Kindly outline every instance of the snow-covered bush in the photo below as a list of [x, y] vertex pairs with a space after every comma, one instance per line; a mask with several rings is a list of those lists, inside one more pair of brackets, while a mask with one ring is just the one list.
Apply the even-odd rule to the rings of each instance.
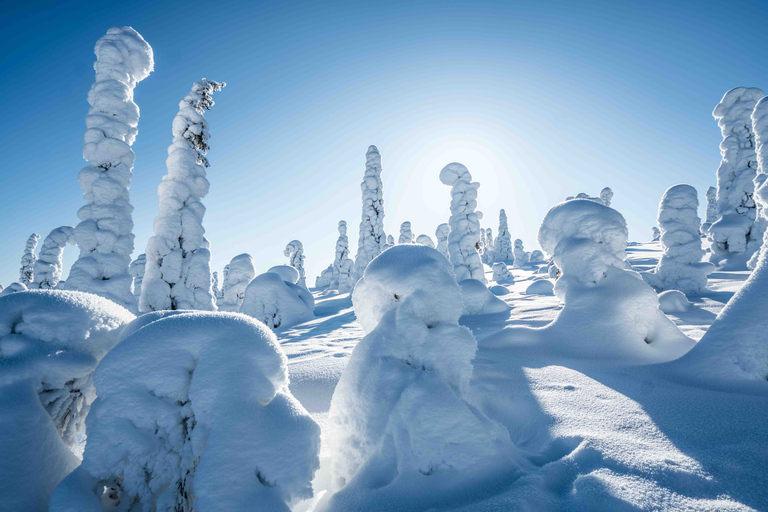
[[748, 247], [756, 215], [754, 199], [754, 180], [757, 167], [752, 119], [751, 115], [757, 101], [764, 96], [763, 90], [755, 88], [736, 87], [727, 92], [712, 113], [722, 131], [723, 139], [720, 145], [722, 160], [717, 172], [717, 186], [718, 220], [711, 225], [709, 232], [713, 241], [711, 262], [738, 268], [744, 264], [756, 247]]
[[659, 305], [660, 309], [666, 314], [676, 313], [689, 311], [693, 304], [689, 301], [684, 293], [676, 289], [672, 289], [663, 292], [658, 295]]
[[530, 253], [529, 259], [529, 263], [533, 264], [537, 264], [545, 262], [544, 261], [544, 254], [539, 250], [535, 250]]
[[528, 264], [529, 254], [524, 251], [523, 245], [523, 241], [520, 239], [516, 239], [514, 242], [513, 256], [514, 258], [513, 268], [521, 268]]
[[425, 234], [420, 234], [416, 239], [416, 243], [430, 248], [435, 248], [435, 245], [431, 237]]
[[26, 241], [24, 253], [21, 259], [20, 276], [19, 282], [29, 287], [34, 280], [34, 271], [37, 258], [35, 254], [35, 250], [37, 246], [40, 237], [37, 233], [33, 233]]
[[488, 288], [485, 283], [475, 279], [466, 279], [458, 283], [461, 289], [462, 301], [464, 306], [462, 312], [463, 315], [474, 315], [504, 313], [508, 312], [511, 308], [507, 303], [500, 299], [493, 293]]
[[711, 263], [701, 261], [705, 253], [701, 246], [701, 238], [699, 232], [701, 222], [698, 216], [698, 202], [696, 189], [689, 185], [681, 184], [670, 187], [665, 193], [660, 202], [657, 221], [661, 229], [662, 256], [653, 272], [643, 273], [644, 280], [658, 290], [678, 289], [684, 293], [699, 293], [705, 290], [707, 285], [707, 277], [716, 267]]
[[288, 511], [290, 501], [312, 496], [311, 480], [319, 465], [319, 427], [288, 390], [287, 360], [273, 333], [260, 323], [243, 315], [227, 313], [189, 312], [168, 315], [163, 311], [158, 318], [135, 330], [104, 358], [93, 377], [98, 393], [87, 421], [89, 436], [81, 467], [61, 483], [51, 500], [50, 512], [101, 512], [119, 506], [117, 510], [210, 511]]
[[381, 156], [376, 146], [371, 145], [366, 154], [366, 166], [364, 178], [361, 184], [362, 198], [362, 215], [359, 232], [358, 251], [355, 260], [354, 280], [360, 279], [367, 265], [383, 250], [385, 245], [394, 245], [394, 239], [390, 240], [385, 235], [383, 225], [384, 212], [383, 205], [383, 186], [381, 178], [382, 167], [381, 162]]
[[768, 100], [764, 96], [756, 105], [751, 115], [753, 125], [757, 164], [757, 172], [754, 179], [756, 211], [756, 219], [750, 235], [752, 239], [750, 245], [755, 252], [748, 262], [747, 267], [751, 270], [756, 268], [765, 233], [768, 229], [768, 187], [766, 183], [768, 179]]
[[504, 262], [497, 262], [492, 265], [493, 273], [493, 281], [497, 282], [507, 282], [510, 280], [515, 281], [507, 266]]
[[609, 187], [604, 187], [600, 192], [599, 196], [602, 201], [604, 205], [610, 207], [612, 199], [614, 195], [613, 190]]
[[138, 302], [141, 296], [142, 284], [146, 266], [146, 254], [142, 253], [132, 262], [129, 268], [133, 281], [133, 291]]
[[64, 248], [68, 245], [74, 245], [75, 241], [74, 236], [74, 227], [68, 226], [62, 226], [51, 231], [44, 240], [34, 267], [34, 283], [30, 288], [37, 289], [53, 289], [57, 287], [61, 280], [63, 269], [63, 262], [62, 260]]
[[245, 253], [234, 257], [224, 270], [225, 276], [222, 289], [222, 297], [218, 305], [219, 310], [226, 311], [235, 312], [239, 311], [242, 305], [245, 291], [246, 288], [256, 275], [254, 263], [253, 259], [250, 254]]
[[[319, 506], [318, 510], [363, 510], [370, 507], [371, 495], [391, 510], [427, 510], [469, 491], [476, 481], [514, 471], [519, 456], [506, 431], [467, 402], [472, 363], [478, 345], [470, 330], [458, 324], [462, 302], [451, 264], [435, 250], [417, 245], [399, 245], [383, 253], [369, 265], [353, 293], [355, 313], [367, 334], [356, 346], [333, 394], [329, 416], [329, 438], [334, 483], [342, 489]], [[414, 502], [413, 485], [417, 483], [418, 499]]]
[[342, 293], [347, 293], [351, 291], [354, 284], [353, 278], [354, 266], [354, 262], [349, 257], [350, 254], [347, 233], [347, 226], [346, 222], [341, 220], [338, 227], [339, 233], [339, 237], [336, 244], [336, 249], [331, 280], [329, 284], [330, 289], [335, 289]]
[[96, 61], [94, 65], [96, 80], [88, 94], [88, 101], [91, 107], [86, 118], [87, 129], [84, 136], [83, 157], [89, 164], [79, 172], [78, 180], [87, 204], [78, 211], [80, 222], [75, 229], [75, 239], [80, 251], [79, 257], [72, 267], [66, 283], [67, 289], [93, 293], [135, 310], [136, 304], [129, 267], [134, 246], [132, 211], [129, 196], [129, 190], [135, 156], [131, 148], [138, 132], [139, 110], [133, 99], [133, 92], [137, 83], [146, 78], [153, 69], [153, 51], [141, 35], [130, 27], [113, 27], [95, 45]]
[[400, 232], [398, 244], [414, 243], [414, 236], [411, 229], [411, 223], [408, 221], [406, 221], [401, 224], [400, 228]]
[[267, 272], [279, 274], [283, 280], [290, 283], [295, 284], [299, 281], [299, 274], [296, 268], [288, 265], [278, 265], [270, 268]]
[[440, 179], [442, 183], [451, 187], [451, 204], [450, 231], [448, 239], [448, 249], [450, 260], [453, 265], [457, 281], [462, 281], [466, 279], [476, 279], [485, 283], [484, 269], [477, 248], [480, 238], [479, 229], [479, 222], [482, 218], [482, 212], [476, 211], [477, 203], [477, 190], [481, 184], [471, 181], [472, 177], [466, 167], [459, 163], [450, 163], [443, 168], [440, 173]]
[[393, 235], [387, 235], [386, 240], [386, 246], [387, 244], [390, 248], [391, 247], [395, 245], [395, 243]]
[[554, 295], [554, 286], [552, 282], [548, 279], [538, 279], [534, 281], [526, 288], [525, 293], [527, 295], [541, 295], [550, 296]]
[[661, 232], [658, 227], [654, 227], [656, 226], [652, 227], [652, 241], [657, 241], [659, 240], [661, 236]]
[[708, 235], [710, 227], [717, 219], [717, 189], [710, 186], [706, 192], [707, 205], [705, 221], [701, 227], [701, 232], [706, 235]]
[[441, 223], [436, 229], [436, 233], [437, 244], [436, 249], [447, 258], [449, 257], [448, 252], [448, 239], [450, 232], [450, 226], [446, 223]]
[[501, 261], [505, 262], [512, 261], [514, 257], [511, 236], [508, 227], [507, 217], [504, 209], [501, 209], [499, 216], [499, 228], [494, 247], [495, 261]]
[[214, 105], [212, 94], [227, 84], [204, 79], [193, 84], [192, 89], [179, 103], [179, 110], [172, 123], [173, 142], [169, 148], [166, 163], [167, 171], [158, 188], [159, 202], [159, 213], [154, 222], [154, 236], [149, 239], [146, 250], [147, 263], [139, 307], [141, 312], [161, 310], [216, 310], [216, 305], [212, 285], [210, 265], [210, 244], [204, 235], [205, 231], [202, 225], [205, 209], [201, 199], [208, 194], [209, 184], [206, 175], [209, 126], [203, 114]]
[[269, 272], [258, 276], [251, 281], [245, 291], [243, 302], [240, 312], [255, 318], [274, 330], [288, 328], [313, 318], [314, 300], [313, 295], [303, 287], [285, 280], [277, 273]]
[[289, 242], [284, 250], [284, 256], [288, 257], [289, 261], [289, 265], [293, 267], [298, 271], [299, 275], [298, 285], [306, 289], [307, 288], [304, 267], [305, 256], [304, 258], [303, 244], [298, 240], [293, 240]]
[[52, 491], [59, 481], [78, 465], [83, 442], [84, 420], [96, 396], [91, 375], [102, 357], [117, 343], [120, 329], [135, 318], [129, 311], [101, 297], [79, 292], [48, 290], [35, 290], [0, 297], [0, 431], [0, 452], [2, 459], [0, 466], [0, 511], [45, 511]]
[[23, 291], [27, 291], [28, 289], [26, 285], [22, 283], [17, 282], [13, 282], [7, 287], [6, 287], [0, 291], [0, 296], [2, 296], [20, 292]]

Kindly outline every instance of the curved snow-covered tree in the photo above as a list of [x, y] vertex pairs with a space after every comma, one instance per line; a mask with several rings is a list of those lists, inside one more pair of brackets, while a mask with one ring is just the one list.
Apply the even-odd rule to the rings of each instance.
[[494, 246], [495, 260], [498, 261], [511, 261], [514, 257], [511, 236], [509, 231], [507, 217], [504, 209], [501, 209], [499, 216], [499, 228]]
[[748, 244], [753, 239], [751, 233], [756, 215], [753, 193], [757, 167], [754, 136], [751, 114], [758, 100], [764, 96], [763, 90], [755, 88], [736, 87], [727, 92], [712, 113], [722, 131], [723, 139], [720, 145], [722, 160], [717, 172], [717, 192], [718, 220], [711, 225], [709, 232], [713, 240], [711, 262], [738, 267], [745, 264], [757, 244]]
[[768, 187], [766, 183], [768, 179], [768, 97], [763, 97], [756, 105], [751, 115], [755, 137], [755, 145], [757, 165], [757, 172], [754, 179], [756, 211], [756, 219], [751, 234], [752, 241], [750, 245], [756, 250], [746, 265], [751, 271], [756, 267], [765, 234], [768, 228]]
[[[383, 204], [383, 186], [381, 178], [382, 166], [380, 153], [376, 146], [371, 145], [366, 154], [366, 165], [364, 178], [361, 184], [362, 198], [362, 216], [359, 233], [358, 251], [355, 260], [355, 280], [361, 277], [366, 267], [377, 255], [381, 253], [388, 240], [384, 233], [383, 224], [384, 213]], [[394, 245], [394, 240], [388, 245]]]
[[611, 202], [614, 195], [613, 190], [609, 187], [604, 187], [600, 192], [599, 196], [605, 206], [611, 206]]
[[40, 237], [37, 233], [33, 233], [26, 241], [24, 253], [21, 259], [20, 276], [19, 282], [29, 287], [34, 280], [34, 276], [35, 264], [37, 259], [35, 252]]
[[51, 231], [44, 240], [37, 259], [34, 266], [34, 284], [30, 288], [45, 289], [53, 289], [57, 287], [61, 280], [63, 269], [63, 263], [62, 259], [64, 248], [68, 245], [75, 245], [74, 232], [74, 227], [68, 226], [62, 226]]
[[701, 229], [702, 234], [708, 235], [709, 230], [711, 226], [717, 219], [717, 188], [710, 186], [706, 192], [707, 204], [706, 215], [704, 224], [702, 224]]
[[329, 285], [330, 289], [335, 289], [342, 293], [346, 293], [352, 290], [353, 284], [353, 275], [354, 263], [349, 257], [350, 254], [347, 233], [347, 226], [346, 222], [342, 220], [338, 224], [339, 236], [336, 245], [336, 252], [333, 265], [332, 277]]
[[446, 223], [442, 223], [436, 228], [436, 232], [437, 244], [436, 249], [442, 254], [448, 258], [448, 239], [450, 232], [450, 226]]
[[414, 243], [414, 236], [411, 229], [411, 223], [408, 221], [406, 221], [401, 224], [400, 229], [400, 233], [398, 241], [398, 244]]
[[149, 44], [131, 27], [113, 27], [95, 45], [96, 61], [94, 65], [96, 80], [88, 94], [90, 107], [86, 120], [83, 155], [89, 165], [80, 171], [78, 180], [87, 204], [77, 212], [81, 222], [75, 227], [75, 239], [81, 253], [73, 265], [66, 283], [67, 289], [94, 293], [134, 310], [136, 304], [129, 267], [134, 246], [132, 211], [129, 196], [129, 190], [135, 156], [131, 148], [138, 132], [139, 110], [133, 99], [133, 92], [137, 83], [147, 77], [153, 69], [153, 53]]
[[514, 242], [514, 246], [513, 253], [514, 257], [513, 268], [521, 268], [528, 263], [529, 254], [525, 252], [523, 245], [523, 241], [520, 239], [516, 239]]
[[130, 264], [130, 272], [133, 279], [133, 290], [137, 300], [138, 301], [141, 295], [142, 285], [146, 267], [146, 254], [142, 253]]
[[701, 261], [705, 253], [702, 248], [699, 230], [701, 223], [697, 213], [699, 204], [696, 189], [690, 185], [680, 184], [669, 188], [661, 199], [658, 215], [658, 223], [661, 228], [661, 240], [663, 255], [654, 271], [643, 274], [644, 280], [658, 290], [676, 289], [684, 293], [700, 293], [706, 289], [708, 275], [716, 269], [712, 263]]
[[416, 238], [416, 242], [417, 244], [432, 248], [434, 249], [435, 245], [433, 241], [429, 236], [425, 234], [421, 234]]
[[229, 265], [225, 266], [224, 271], [224, 281], [222, 287], [222, 297], [218, 304], [219, 310], [225, 311], [238, 312], [242, 306], [245, 290], [248, 285], [254, 278], [256, 274], [253, 259], [249, 253], [244, 253], [237, 256], [232, 259]]
[[284, 255], [289, 258], [289, 265], [295, 268], [299, 273], [299, 279], [296, 283], [300, 286], [307, 288], [304, 267], [305, 256], [304, 258], [303, 244], [298, 240], [293, 240], [288, 243], [284, 251]]
[[209, 185], [206, 175], [209, 127], [203, 114], [214, 105], [212, 93], [220, 90], [227, 84], [204, 79], [193, 84], [191, 91], [182, 99], [172, 125], [173, 141], [168, 150], [167, 171], [158, 188], [159, 202], [159, 214], [154, 223], [154, 236], [149, 239], [146, 250], [147, 264], [139, 306], [139, 311], [176, 310], [215, 310], [216, 306], [212, 288], [210, 264], [210, 244], [204, 235], [205, 231], [202, 224], [205, 208], [201, 200], [208, 193]]
[[480, 184], [472, 181], [471, 175], [464, 165], [455, 162], [447, 165], [440, 171], [440, 179], [442, 183], [451, 187], [451, 216], [449, 220], [451, 229], [448, 239], [448, 250], [451, 262], [454, 266], [457, 281], [462, 281], [466, 279], [475, 279], [485, 283], [484, 268], [477, 249], [478, 242], [480, 241], [479, 222], [482, 218], [482, 212], [476, 211], [477, 203], [477, 191]]

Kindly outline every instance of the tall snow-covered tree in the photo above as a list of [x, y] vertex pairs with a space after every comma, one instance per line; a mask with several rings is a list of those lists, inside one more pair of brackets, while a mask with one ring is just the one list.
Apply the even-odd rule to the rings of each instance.
[[487, 261], [483, 261], [491, 266], [496, 260], [495, 245], [491, 228], [487, 228], [485, 231], [486, 243], [486, 248], [483, 254], [487, 255]]
[[411, 229], [411, 223], [408, 221], [406, 221], [401, 224], [400, 229], [400, 233], [399, 237], [398, 244], [414, 243], [414, 236]]
[[331, 280], [329, 285], [331, 289], [335, 289], [342, 293], [350, 292], [353, 286], [352, 275], [354, 263], [349, 257], [350, 254], [347, 233], [347, 222], [343, 220], [338, 224], [339, 236], [336, 245], [336, 249]]
[[711, 262], [736, 267], [744, 265], [758, 244], [749, 244], [752, 239], [751, 232], [756, 215], [754, 199], [754, 180], [757, 167], [754, 136], [751, 115], [757, 101], [764, 96], [763, 90], [755, 88], [736, 87], [727, 92], [712, 113], [722, 131], [723, 139], [720, 145], [722, 160], [717, 172], [717, 188], [718, 220], [712, 224], [709, 230], [713, 240]]
[[513, 251], [514, 257], [513, 268], [521, 268], [528, 263], [529, 254], [524, 250], [523, 243], [522, 239], [516, 239], [514, 242], [514, 246]]
[[[751, 115], [755, 137], [755, 144], [757, 164], [757, 172], [754, 179], [755, 195], [759, 196], [768, 197], [768, 191], [766, 183], [768, 179], [768, 95], [758, 101]], [[751, 234], [753, 241], [750, 245], [754, 248], [755, 252], [746, 265], [751, 271], [757, 267], [758, 260], [766, 231], [768, 231], [768, 202], [762, 200], [756, 200], [756, 219]]]
[[384, 212], [383, 205], [383, 186], [381, 178], [382, 167], [380, 153], [376, 146], [371, 145], [366, 154], [366, 165], [364, 178], [361, 184], [362, 198], [362, 216], [359, 233], [358, 251], [355, 260], [355, 279], [359, 279], [367, 266], [383, 249], [387, 242], [387, 238], [384, 232], [383, 225]]
[[137, 301], [141, 300], [140, 299], [142, 288], [142, 284], [146, 267], [146, 254], [142, 253], [130, 264], [130, 272], [133, 279], [133, 291]]
[[451, 216], [449, 220], [451, 229], [448, 239], [448, 246], [449, 258], [454, 267], [456, 278], [459, 282], [468, 279], [474, 279], [486, 283], [483, 266], [477, 247], [480, 240], [479, 227], [479, 222], [482, 218], [482, 212], [476, 211], [477, 203], [477, 191], [480, 184], [472, 181], [471, 175], [464, 165], [455, 162], [447, 165], [440, 171], [440, 179], [442, 183], [451, 187]]
[[222, 311], [239, 312], [243, 302], [245, 290], [256, 274], [253, 258], [250, 254], [245, 253], [234, 257], [228, 265], [224, 267], [224, 279], [222, 287], [222, 295], [218, 303], [218, 309]]
[[701, 228], [701, 232], [707, 236], [711, 226], [717, 219], [717, 189], [711, 186], [706, 190], [707, 205], [705, 221]]
[[218, 276], [218, 272], [214, 271], [213, 273], [212, 271], [212, 289], [215, 301], [217, 302], [220, 297], [221, 291], [220, 289]]
[[72, 267], [66, 283], [67, 289], [94, 293], [135, 311], [136, 301], [131, 289], [132, 279], [129, 270], [134, 243], [132, 212], [129, 196], [129, 190], [135, 156], [131, 148], [138, 132], [139, 110], [133, 99], [133, 92], [137, 83], [147, 77], [153, 69], [153, 53], [149, 44], [131, 27], [113, 27], [95, 45], [96, 61], [94, 65], [96, 79], [88, 94], [90, 107], [86, 120], [83, 155], [88, 165], [80, 171], [78, 179], [87, 204], [77, 212], [81, 222], [75, 227], [75, 239], [80, 251], [79, 257]]
[[510, 261], [514, 259], [511, 235], [508, 228], [507, 216], [504, 209], [501, 209], [499, 216], [499, 228], [494, 248], [495, 256], [496, 261]]
[[599, 196], [605, 206], [611, 206], [611, 202], [614, 195], [613, 190], [609, 187], [604, 187], [600, 192]]
[[147, 266], [141, 292], [140, 311], [174, 310], [178, 309], [215, 310], [216, 306], [213, 294], [210, 264], [210, 244], [204, 235], [205, 231], [202, 224], [205, 208], [201, 201], [209, 191], [209, 183], [206, 176], [209, 126], [203, 114], [214, 105], [212, 94], [227, 84], [204, 79], [193, 84], [192, 89], [179, 104], [179, 110], [172, 123], [173, 142], [169, 148], [166, 163], [168, 172], [163, 178], [158, 188], [159, 202], [159, 214], [154, 223], [155, 235], [149, 239], [147, 246]]
[[448, 258], [448, 239], [450, 232], [450, 226], [446, 223], [441, 223], [436, 229], [437, 246], [436, 249], [442, 254]]
[[26, 241], [24, 253], [21, 259], [20, 276], [19, 282], [29, 287], [34, 279], [34, 272], [36, 259], [35, 251], [40, 237], [37, 233], [33, 233]]
[[55, 289], [61, 281], [63, 269], [63, 263], [62, 259], [64, 248], [68, 245], [75, 245], [74, 232], [74, 227], [70, 226], [62, 226], [51, 231], [44, 240], [34, 267], [34, 285], [30, 288], [37, 289]]
[[306, 289], [307, 288], [304, 267], [305, 256], [304, 258], [303, 244], [298, 240], [293, 240], [288, 243], [284, 251], [284, 255], [289, 258], [289, 265], [295, 268], [299, 273], [299, 279], [296, 284]]

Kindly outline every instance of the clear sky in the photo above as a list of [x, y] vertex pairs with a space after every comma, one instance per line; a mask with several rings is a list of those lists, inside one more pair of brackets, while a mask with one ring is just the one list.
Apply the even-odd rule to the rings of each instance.
[[[141, 111], [132, 189], [136, 242], [135, 256], [144, 251], [157, 211], [157, 186], [165, 172], [166, 150], [171, 141], [171, 122], [191, 84], [203, 77], [228, 83], [207, 115], [211, 128], [208, 209], [204, 222], [212, 246], [213, 270], [220, 270], [234, 255], [249, 251], [257, 261], [257, 272], [286, 261], [281, 251], [292, 238], [304, 242], [310, 283], [333, 259], [338, 220], [347, 220], [354, 255], [361, 209], [359, 188], [368, 145], [376, 144], [382, 153], [386, 231], [397, 238], [401, 221], [412, 221], [414, 235], [430, 234], [449, 217], [449, 190], [437, 180], [440, 168], [451, 161], [462, 161], [480, 184], [479, 207], [485, 215], [482, 225], [497, 231], [499, 208], [506, 208], [513, 238], [522, 238], [528, 251], [536, 248], [536, 230], [548, 207], [579, 191], [595, 195], [606, 185], [615, 190], [613, 205], [628, 218], [631, 240], [649, 240], [661, 194], [670, 186], [684, 181], [698, 188], [702, 204], [706, 187], [715, 184], [721, 134], [710, 112], [727, 90], [738, 85], [768, 88], [768, 1], [671, 2], [475, 1], [340, 2], [160, 1], [144, 2], [13, 2], [0, 12], [4, 45], [0, 57], [3, 120], [0, 130], [0, 284], [17, 281], [19, 264], [27, 235], [77, 223], [76, 211], [85, 203], [78, 184], [88, 89], [93, 81], [93, 44], [112, 26], [134, 26], [153, 47], [156, 71], [136, 87], [135, 98]], [[66, 250], [67, 266], [76, 258], [77, 249]]]

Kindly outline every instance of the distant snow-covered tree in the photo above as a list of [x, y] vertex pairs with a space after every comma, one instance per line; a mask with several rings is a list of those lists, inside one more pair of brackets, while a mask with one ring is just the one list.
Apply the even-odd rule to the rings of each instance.
[[436, 228], [436, 232], [437, 244], [436, 249], [442, 254], [448, 258], [448, 239], [450, 232], [450, 226], [446, 223], [442, 223]]
[[486, 245], [483, 254], [483, 262], [489, 265], [493, 265], [493, 264], [497, 259], [495, 250], [495, 246], [491, 227], [485, 230], [485, 241]]
[[174, 310], [178, 309], [215, 310], [216, 306], [213, 294], [210, 264], [210, 244], [204, 235], [205, 231], [202, 224], [205, 208], [201, 200], [208, 193], [209, 185], [206, 175], [209, 127], [203, 114], [214, 105], [212, 94], [227, 84], [204, 79], [193, 84], [192, 89], [179, 104], [179, 111], [173, 120], [172, 131], [174, 138], [169, 148], [166, 163], [168, 172], [163, 178], [158, 188], [159, 202], [159, 214], [154, 223], [155, 236], [149, 239], [146, 252], [148, 261], [139, 306], [140, 311]]
[[535, 250], [530, 253], [529, 259], [529, 263], [540, 263], [544, 262], [544, 254], [539, 250]]
[[704, 224], [701, 227], [701, 232], [707, 236], [711, 226], [717, 219], [717, 189], [711, 186], [706, 190], [707, 206], [706, 215]]
[[400, 233], [399, 237], [398, 244], [414, 243], [414, 236], [411, 229], [411, 223], [408, 221], [406, 221], [401, 224], [400, 229]]
[[51, 231], [44, 240], [37, 259], [34, 266], [34, 285], [30, 288], [37, 289], [53, 289], [57, 287], [61, 280], [63, 269], [63, 264], [62, 259], [64, 248], [68, 245], [74, 245], [74, 227], [68, 226], [62, 226]]
[[600, 192], [599, 196], [605, 206], [611, 206], [611, 202], [614, 195], [613, 190], [609, 187], [605, 187]]
[[513, 253], [514, 257], [513, 268], [521, 268], [528, 263], [529, 254], [524, 251], [523, 245], [523, 241], [520, 239], [516, 239], [514, 242], [514, 246]]
[[652, 241], [658, 241], [661, 235], [659, 228], [654, 226], [653, 228], [652, 226]]
[[448, 239], [448, 250], [451, 262], [454, 266], [457, 281], [461, 282], [466, 279], [474, 279], [486, 283], [483, 266], [477, 247], [480, 240], [479, 227], [479, 222], [482, 218], [482, 212], [476, 211], [477, 203], [477, 191], [480, 184], [472, 181], [471, 175], [465, 166], [459, 163], [450, 163], [443, 168], [440, 173], [440, 179], [442, 183], [451, 187], [451, 204], [450, 231]]
[[307, 288], [304, 268], [304, 263], [305, 259], [304, 255], [303, 246], [301, 242], [297, 240], [293, 240], [288, 243], [284, 251], [284, 255], [289, 258], [289, 265], [295, 268], [299, 273], [299, 279], [297, 283], [300, 286]]
[[756, 211], [756, 218], [751, 234], [752, 242], [749, 242], [755, 251], [746, 266], [751, 270], [757, 267], [758, 260], [766, 231], [768, 231], [768, 201], [760, 198], [768, 199], [768, 146], [768, 97], [763, 97], [756, 105], [751, 115], [755, 137], [755, 144], [757, 164], [757, 172], [754, 179]]
[[214, 271], [213, 273], [212, 271], [212, 290], [215, 301], [218, 302], [218, 300], [220, 296], [220, 289], [218, 276], [218, 272]]
[[497, 262], [492, 265], [493, 273], [493, 281], [498, 283], [503, 281], [507, 281], [513, 277], [509, 270], [507, 266], [504, 262]]
[[354, 262], [349, 258], [350, 253], [347, 232], [347, 222], [342, 220], [338, 224], [339, 236], [336, 245], [336, 252], [334, 261], [330, 288], [338, 290], [341, 293], [348, 293], [352, 288], [354, 283], [353, 280]]
[[133, 279], [133, 290], [137, 300], [138, 301], [141, 295], [142, 285], [146, 267], [146, 254], [142, 253], [130, 264], [130, 272]]
[[34, 279], [35, 263], [37, 259], [35, 252], [40, 237], [37, 233], [33, 233], [26, 241], [24, 253], [21, 259], [20, 278], [19, 282], [29, 287]]
[[227, 311], [238, 312], [242, 306], [245, 290], [248, 285], [254, 278], [256, 274], [253, 259], [250, 254], [245, 253], [237, 256], [232, 259], [229, 265], [224, 268], [224, 280], [222, 288], [222, 297], [218, 304], [218, 309], [222, 311]]
[[[384, 209], [383, 204], [383, 186], [381, 178], [382, 167], [380, 151], [372, 144], [368, 149], [366, 156], [366, 166], [364, 179], [361, 184], [362, 196], [362, 216], [359, 233], [358, 251], [355, 260], [355, 279], [360, 279], [367, 265], [381, 252], [388, 241], [383, 228]], [[394, 240], [388, 245], [394, 245]]]
[[113, 27], [95, 44], [96, 61], [94, 65], [96, 80], [88, 94], [90, 107], [86, 120], [83, 155], [89, 165], [80, 171], [78, 179], [87, 204], [77, 212], [81, 222], [75, 227], [75, 239], [80, 251], [79, 257], [72, 267], [66, 283], [66, 289], [95, 293], [135, 311], [136, 305], [129, 268], [134, 245], [132, 210], [129, 197], [129, 190], [135, 156], [131, 148], [138, 132], [139, 110], [133, 99], [133, 92], [137, 83], [147, 77], [153, 69], [153, 53], [149, 44], [131, 27]]
[[417, 244], [432, 248], [434, 249], [435, 245], [433, 241], [429, 236], [425, 234], [421, 234], [416, 238], [416, 242]]
[[511, 236], [508, 227], [507, 217], [504, 209], [501, 209], [499, 216], [499, 228], [494, 248], [495, 257], [495, 261], [510, 261], [514, 258]]

